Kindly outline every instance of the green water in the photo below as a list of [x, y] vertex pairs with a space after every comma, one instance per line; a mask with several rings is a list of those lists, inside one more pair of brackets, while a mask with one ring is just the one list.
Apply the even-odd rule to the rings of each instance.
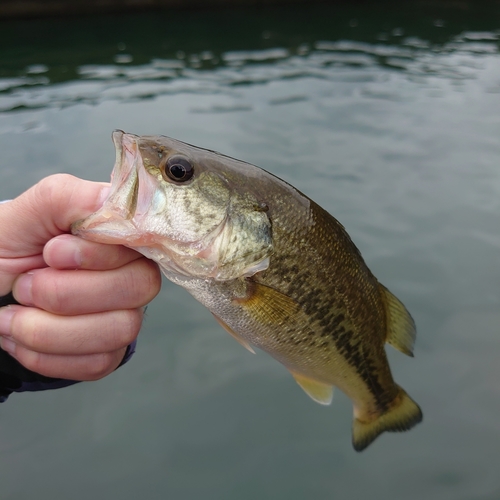
[[138, 134], [164, 134], [258, 164], [295, 185], [335, 215], [346, 227], [377, 277], [403, 300], [417, 321], [418, 336], [414, 360], [388, 349], [395, 379], [417, 400], [424, 410], [424, 423], [407, 434], [385, 434], [360, 455], [350, 445], [351, 402], [338, 392], [331, 407], [320, 407], [307, 398], [282, 366], [261, 352], [253, 356], [231, 339], [185, 291], [167, 282], [149, 309], [134, 360], [104, 380], [46, 393], [13, 395], [0, 409], [0, 496], [2, 500], [49, 499], [201, 499], [208, 500], [301, 499], [494, 500], [500, 498], [500, 14], [498, 2], [449, 2], [449, 7], [407, 2], [392, 5], [374, 2], [351, 5], [117, 15], [111, 17], [0, 22], [0, 199], [13, 197], [46, 175], [62, 171], [93, 180], [108, 180], [115, 157], [110, 134], [115, 127]]

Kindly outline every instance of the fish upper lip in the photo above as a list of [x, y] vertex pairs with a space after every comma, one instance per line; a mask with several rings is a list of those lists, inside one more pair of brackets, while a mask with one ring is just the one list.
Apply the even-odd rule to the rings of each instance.
[[138, 136], [131, 134], [126, 133], [119, 129], [113, 131], [112, 135], [112, 139], [114, 144], [116, 153], [115, 164], [113, 171], [113, 177], [117, 172], [121, 173], [123, 166], [128, 163], [123, 156], [124, 150], [131, 156], [135, 157], [137, 153], [138, 149], [137, 140]]
[[[115, 148], [115, 152], [116, 156], [115, 161], [115, 169], [117, 164], [118, 165], [121, 160], [122, 152], [122, 138], [125, 133], [124, 131], [120, 130], [117, 129], [112, 132], [112, 138]], [[113, 171], [114, 173], [114, 168]]]
[[123, 131], [119, 130], [114, 132], [114, 137], [119, 141], [119, 145], [121, 149], [125, 149], [129, 153], [135, 155], [138, 149], [137, 139], [139, 139], [139, 137], [133, 134], [124, 133]]
[[[112, 139], [115, 146], [116, 156], [115, 163], [111, 177], [111, 188], [109, 193], [102, 206], [93, 214], [82, 220], [76, 221], [72, 226], [72, 230], [73, 234], [89, 234], [93, 232], [94, 228], [105, 222], [111, 223], [113, 221], [121, 223], [123, 228], [127, 224], [133, 225], [132, 220], [134, 216], [136, 208], [136, 202], [130, 204], [129, 193], [124, 185], [131, 182], [138, 183], [137, 171], [135, 163], [138, 150], [137, 141], [138, 136], [126, 133], [121, 130], [115, 130], [112, 134]], [[122, 206], [116, 201], [123, 197], [122, 202]], [[106, 238], [111, 243], [111, 237], [109, 234]], [[118, 206], [122, 210], [117, 210]], [[125, 191], [121, 188], [125, 187]]]
[[122, 140], [123, 135], [125, 135], [125, 132], [119, 129], [117, 129], [112, 132], [112, 139], [114, 143], [116, 149], [120, 149], [121, 148]]

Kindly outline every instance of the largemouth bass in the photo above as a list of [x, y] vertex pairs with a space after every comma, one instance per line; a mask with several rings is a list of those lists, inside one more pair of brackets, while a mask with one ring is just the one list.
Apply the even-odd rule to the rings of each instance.
[[386, 342], [411, 357], [415, 335], [414, 321], [402, 303], [376, 280], [342, 225], [326, 211], [286, 182], [253, 165], [163, 136], [138, 136], [115, 130], [116, 160], [109, 197], [99, 211], [73, 225], [73, 233], [96, 242], [126, 245], [156, 261], [167, 278], [186, 289], [211, 311], [220, 324], [251, 352], [256, 347], [267, 352], [287, 368], [304, 391], [319, 404], [331, 404], [334, 385], [352, 400], [354, 412], [352, 440], [355, 449], [360, 452], [384, 431], [406, 431], [422, 420], [421, 408], [393, 380], [384, 348]]

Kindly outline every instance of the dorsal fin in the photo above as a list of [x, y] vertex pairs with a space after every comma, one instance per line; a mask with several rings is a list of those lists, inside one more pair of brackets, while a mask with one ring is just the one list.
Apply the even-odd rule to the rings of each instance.
[[416, 333], [415, 322], [406, 308], [399, 299], [398, 299], [386, 288], [383, 285], [379, 284], [382, 297], [386, 308], [387, 324], [387, 329], [386, 342], [398, 350], [407, 355], [413, 357], [413, 349]]

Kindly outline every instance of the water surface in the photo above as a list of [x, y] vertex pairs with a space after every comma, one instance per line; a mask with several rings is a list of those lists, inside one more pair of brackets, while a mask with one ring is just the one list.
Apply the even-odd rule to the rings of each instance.
[[417, 321], [418, 336], [414, 360], [388, 349], [395, 378], [424, 410], [424, 423], [408, 433], [383, 435], [361, 455], [350, 446], [351, 404], [339, 391], [327, 409], [309, 401], [283, 367], [263, 353], [253, 356], [231, 339], [185, 291], [166, 282], [159, 297], [151, 304], [134, 360], [104, 380], [57, 391], [12, 396], [0, 412], [1, 499], [137, 499], [334, 499], [500, 499], [500, 365], [500, 218], [500, 18], [497, 2], [462, 3], [449, 7], [407, 2], [404, 8], [386, 3], [265, 9], [163, 12], [94, 18], [4, 22], [0, 27], [0, 199], [13, 197], [46, 175], [62, 171], [93, 180], [108, 180], [115, 156], [109, 134], [115, 127], [138, 134], [164, 134], [252, 162], [284, 178], [326, 208], [344, 224], [377, 277], [404, 301]]

